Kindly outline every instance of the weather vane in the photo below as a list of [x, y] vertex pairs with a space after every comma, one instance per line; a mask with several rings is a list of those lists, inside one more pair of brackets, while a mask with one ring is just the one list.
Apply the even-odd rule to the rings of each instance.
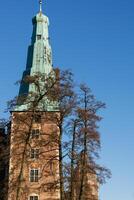
[[40, 12], [42, 12], [42, 0], [39, 0], [40, 8]]

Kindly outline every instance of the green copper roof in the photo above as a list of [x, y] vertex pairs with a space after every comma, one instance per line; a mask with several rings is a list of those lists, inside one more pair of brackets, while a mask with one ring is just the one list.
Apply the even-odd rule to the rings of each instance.
[[[47, 16], [45, 16], [41, 11], [32, 19], [33, 25], [33, 31], [32, 35], [31, 44], [28, 48], [27, 61], [26, 66], [26, 70], [24, 71], [22, 79], [24, 79], [27, 75], [34, 76], [34, 75], [39, 73], [46, 76], [50, 74], [55, 74], [51, 72], [53, 72], [52, 65], [52, 52], [51, 47], [49, 41], [49, 31], [48, 33], [49, 20]], [[33, 84], [29, 84], [21, 83], [19, 92], [19, 96], [28, 96], [30, 92], [31, 93], [35, 93], [36, 91], [35, 86], [34, 88]], [[57, 106], [57, 102], [53, 103], [48, 101], [46, 97], [45, 97], [43, 101], [41, 102], [39, 106], [39, 110], [55, 111]], [[24, 104], [22, 105], [18, 104], [20, 105], [16, 106], [16, 111], [23, 111], [28, 109], [28, 105]]]

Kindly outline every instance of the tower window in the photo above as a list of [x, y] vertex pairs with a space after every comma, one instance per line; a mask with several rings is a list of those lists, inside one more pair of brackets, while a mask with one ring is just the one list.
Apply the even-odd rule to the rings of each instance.
[[31, 169], [30, 172], [30, 182], [38, 182], [39, 178], [39, 170], [37, 169]]
[[38, 196], [30, 196], [30, 199], [28, 200], [39, 200]]
[[38, 159], [39, 157], [39, 149], [31, 149], [30, 156], [31, 159]]
[[41, 123], [41, 115], [34, 115], [34, 122], [37, 123]]
[[41, 35], [37, 35], [37, 40], [40, 40], [41, 39]]
[[40, 130], [38, 129], [32, 129], [31, 136], [32, 134], [32, 138], [39, 138], [40, 132]]

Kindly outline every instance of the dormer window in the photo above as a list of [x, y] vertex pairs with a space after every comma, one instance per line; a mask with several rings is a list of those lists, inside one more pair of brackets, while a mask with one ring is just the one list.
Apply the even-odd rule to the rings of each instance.
[[37, 40], [41, 40], [41, 35], [37, 35]]

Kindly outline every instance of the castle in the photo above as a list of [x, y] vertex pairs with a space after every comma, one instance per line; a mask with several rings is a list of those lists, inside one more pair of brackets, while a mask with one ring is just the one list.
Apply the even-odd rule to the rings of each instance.
[[[42, 1], [40, 1], [40, 9], [38, 14], [32, 19], [33, 27], [33, 32], [30, 46], [28, 48], [27, 61], [26, 68], [21, 79], [23, 80], [27, 77], [39, 77], [39, 82], [40, 86], [35, 84], [29, 84], [22, 81], [20, 85], [18, 104], [11, 112], [11, 121], [8, 125], [6, 132], [4, 128], [0, 128], [0, 200], [60, 200], [59, 163], [59, 148], [57, 140], [59, 133], [59, 129], [55, 119], [59, 119], [60, 113], [57, 102], [51, 102], [43, 95], [45, 84], [46, 84], [42, 77], [50, 77], [55, 78], [55, 72], [52, 66], [52, 51], [49, 40], [49, 33], [48, 28], [49, 24], [49, 20], [47, 16], [42, 13]], [[98, 200], [98, 185], [95, 176], [87, 174], [86, 180], [86, 187], [88, 187], [90, 195], [88, 194], [84, 195], [84, 200]], [[77, 199], [77, 188], [79, 181], [78, 182], [74, 190], [75, 195], [74, 199]], [[41, 94], [42, 99], [38, 102], [37, 93]], [[79, 169], [76, 169], [77, 178], [79, 179]], [[26, 97], [30, 97], [30, 102], [25, 102]], [[34, 104], [37, 99], [38, 104]]]

